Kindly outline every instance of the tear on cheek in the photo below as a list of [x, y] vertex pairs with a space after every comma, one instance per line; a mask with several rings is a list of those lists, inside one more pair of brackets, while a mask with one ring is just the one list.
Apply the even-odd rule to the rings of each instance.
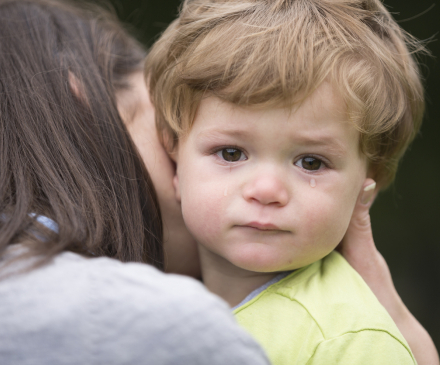
[[313, 189], [314, 188], [316, 187], [316, 181], [313, 177], [310, 181], [310, 185]]

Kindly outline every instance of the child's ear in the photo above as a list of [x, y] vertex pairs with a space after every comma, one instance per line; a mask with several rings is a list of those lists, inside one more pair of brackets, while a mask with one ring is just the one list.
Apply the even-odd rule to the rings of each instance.
[[173, 137], [168, 130], [165, 129], [159, 132], [159, 138], [168, 156], [171, 160], [174, 165], [174, 169], [173, 184], [175, 196], [176, 200], [180, 203], [181, 200], [179, 183], [178, 172], [179, 143], [173, 143]]
[[181, 201], [180, 190], [178, 172], [178, 162], [179, 150], [179, 146], [178, 144], [171, 149], [173, 150], [167, 150], [168, 155], [175, 165], [173, 180], [173, 185], [176, 199], [179, 203]]
[[176, 163], [176, 155], [178, 148], [178, 144], [173, 143], [173, 137], [171, 133], [171, 132], [166, 129], [164, 129], [158, 132], [159, 139], [161, 142], [165, 150], [170, 158]]
[[178, 176], [177, 169], [174, 171], [176, 171], [174, 176], [173, 179], [173, 183], [175, 194], [176, 199], [178, 202], [182, 202], [181, 201], [180, 189]]

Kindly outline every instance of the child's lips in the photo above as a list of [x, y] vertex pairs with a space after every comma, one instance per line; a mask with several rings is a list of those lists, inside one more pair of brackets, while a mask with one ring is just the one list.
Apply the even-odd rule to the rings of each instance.
[[282, 229], [276, 225], [271, 223], [264, 223], [254, 221], [241, 225], [238, 227], [242, 227], [254, 229], [261, 231], [271, 231], [286, 232], [290, 232], [283, 229]]

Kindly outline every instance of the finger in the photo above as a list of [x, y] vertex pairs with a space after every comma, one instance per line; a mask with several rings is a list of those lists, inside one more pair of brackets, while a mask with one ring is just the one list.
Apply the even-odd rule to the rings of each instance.
[[370, 207], [373, 201], [376, 194], [376, 183], [373, 179], [369, 178], [367, 178], [364, 183], [362, 191], [360, 195], [360, 200], [362, 205]]
[[369, 210], [377, 194], [376, 189], [376, 184], [373, 179], [367, 178], [364, 183], [357, 200], [351, 219], [348, 229], [341, 243], [338, 247], [339, 251], [344, 254], [353, 253], [361, 254], [362, 248], [370, 247], [374, 247], [374, 243], [372, 234]]
[[376, 188], [376, 183], [372, 178], [367, 178], [364, 183], [361, 191], [358, 197], [352, 216], [349, 227], [349, 230], [358, 229], [362, 232], [369, 233], [371, 235], [371, 228], [369, 211], [376, 195], [377, 195]]

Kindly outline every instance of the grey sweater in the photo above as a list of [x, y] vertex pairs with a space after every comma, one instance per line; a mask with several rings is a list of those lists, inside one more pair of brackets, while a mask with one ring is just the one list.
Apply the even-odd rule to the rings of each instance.
[[[65, 252], [58, 256], [52, 263], [24, 274], [17, 274], [0, 281], [0, 365], [63, 364], [99, 365], [126, 364], [156, 364], [257, 365], [269, 363], [261, 348], [236, 324], [227, 305], [217, 297], [207, 292], [201, 284], [192, 279], [176, 275], [164, 274], [149, 265], [131, 263], [126, 264], [107, 258], [88, 259], [73, 253]], [[5, 272], [1, 266], [13, 255], [12, 249], [0, 260], [0, 273]]]

